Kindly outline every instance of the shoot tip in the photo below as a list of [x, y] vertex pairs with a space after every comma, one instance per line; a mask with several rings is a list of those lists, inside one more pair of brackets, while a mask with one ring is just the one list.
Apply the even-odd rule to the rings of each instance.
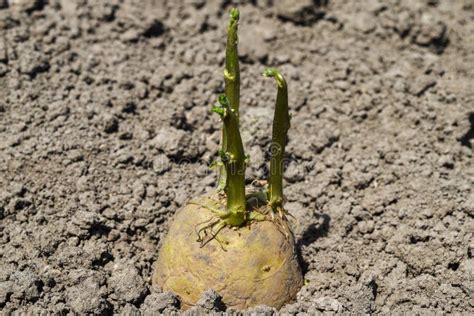
[[267, 77], [271, 77], [275, 78], [276, 81], [278, 86], [281, 88], [285, 87], [286, 86], [286, 82], [283, 76], [279, 71], [278, 69], [274, 68], [266, 68], [263, 73], [263, 76]]
[[232, 8], [230, 11], [230, 23], [235, 22], [239, 20], [240, 14], [239, 10], [236, 8]]
[[275, 68], [266, 68], [263, 73], [263, 76], [268, 77], [275, 77], [278, 72], [279, 71]]

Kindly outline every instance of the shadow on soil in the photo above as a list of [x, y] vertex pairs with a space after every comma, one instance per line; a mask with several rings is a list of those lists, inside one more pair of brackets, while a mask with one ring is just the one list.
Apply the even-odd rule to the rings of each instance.
[[330, 228], [330, 223], [331, 219], [329, 215], [320, 213], [315, 213], [316, 220], [318, 220], [318, 223], [314, 223], [308, 226], [308, 227], [304, 232], [301, 238], [296, 242], [296, 246], [298, 258], [304, 276], [308, 270], [309, 264], [303, 259], [302, 254], [302, 247], [307, 246], [311, 244], [320, 238], [327, 236]]
[[460, 141], [462, 145], [467, 147], [472, 148], [471, 141], [473, 138], [474, 140], [474, 112], [471, 112], [469, 115], [470, 128], [466, 133], [466, 134], [461, 137]]

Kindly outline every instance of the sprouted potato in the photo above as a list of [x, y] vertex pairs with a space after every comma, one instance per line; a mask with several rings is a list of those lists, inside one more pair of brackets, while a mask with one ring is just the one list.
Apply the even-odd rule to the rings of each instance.
[[284, 208], [283, 189], [283, 160], [290, 121], [288, 106], [288, 92], [286, 80], [276, 68], [265, 69], [264, 76], [273, 77], [277, 84], [277, 95], [273, 125], [270, 170], [270, 178], [263, 188], [248, 193], [245, 189], [245, 169], [249, 159], [245, 154], [239, 129], [240, 77], [237, 46], [238, 42], [237, 32], [240, 12], [236, 9], [231, 9], [227, 32], [226, 63], [224, 72], [225, 94], [219, 97], [217, 103], [211, 110], [220, 116], [223, 122], [221, 149], [219, 150], [220, 161], [214, 164], [220, 169], [217, 192], [193, 199], [188, 204], [178, 211], [162, 244], [152, 281], [166, 291], [172, 291], [179, 295], [184, 309], [194, 305], [205, 290], [212, 288], [221, 295], [226, 306], [241, 309], [263, 304], [278, 308], [295, 299], [298, 291], [304, 282], [297, 257], [293, 235], [288, 224], [287, 213]]

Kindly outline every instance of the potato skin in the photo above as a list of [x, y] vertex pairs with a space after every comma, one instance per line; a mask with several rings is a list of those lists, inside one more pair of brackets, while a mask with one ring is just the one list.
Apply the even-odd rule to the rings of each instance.
[[[293, 236], [286, 237], [275, 223], [268, 221], [254, 222], [247, 226], [236, 229], [226, 227], [220, 231], [218, 238], [225, 243], [225, 252], [217, 240], [212, 240], [201, 248], [200, 243], [196, 241], [197, 237], [195, 229], [197, 223], [201, 223], [213, 217], [212, 212], [204, 207], [190, 203], [178, 211], [170, 228], [168, 234], [163, 242], [155, 268], [153, 283], [159, 286], [165, 291], [172, 291], [180, 296], [183, 309], [187, 309], [196, 303], [204, 291], [211, 288], [219, 293], [227, 307], [242, 309], [262, 304], [278, 308], [295, 299], [297, 293], [303, 284], [303, 277], [297, 258]], [[216, 207], [217, 195], [199, 197], [194, 203]]]

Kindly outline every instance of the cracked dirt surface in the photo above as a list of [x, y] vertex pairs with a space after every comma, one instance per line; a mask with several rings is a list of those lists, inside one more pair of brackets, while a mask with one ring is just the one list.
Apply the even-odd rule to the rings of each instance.
[[[225, 30], [228, 9], [235, 4], [241, 11], [240, 35], [242, 136], [253, 166], [247, 172], [248, 181], [265, 177], [275, 90], [272, 82], [261, 77], [264, 66], [277, 66], [289, 81], [292, 117], [286, 185], [287, 208], [295, 217], [294, 228], [304, 267], [306, 283], [295, 302], [282, 307], [280, 314], [329, 312], [374, 313], [473, 313], [474, 269], [473, 247], [474, 215], [474, 4], [470, 1], [404, 0], [366, 1], [306, 0], [281, 1], [61, 0], [38, 1], [0, 0], [0, 277], [0, 308], [3, 312], [123, 314], [176, 311], [180, 301], [170, 293], [163, 293], [149, 284], [160, 243], [176, 210], [190, 199], [214, 188], [217, 175], [206, 166], [217, 156], [220, 122], [209, 110], [217, 95], [222, 92]], [[196, 309], [222, 311], [217, 292], [207, 291]], [[262, 306], [246, 312], [272, 313], [278, 311]]]

